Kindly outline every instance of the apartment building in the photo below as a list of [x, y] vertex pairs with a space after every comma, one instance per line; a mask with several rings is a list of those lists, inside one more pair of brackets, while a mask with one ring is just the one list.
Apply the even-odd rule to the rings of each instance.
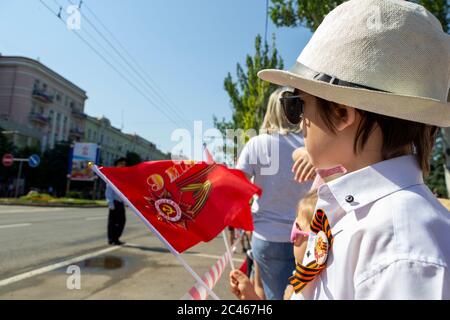
[[40, 146], [41, 150], [52, 148], [58, 141], [81, 141], [84, 136], [84, 124], [86, 117], [84, 110], [87, 97], [86, 92], [62, 76], [38, 61], [24, 57], [0, 55], [0, 126], [17, 147], [32, 146]]
[[130, 134], [124, 133], [119, 129], [112, 126], [110, 120], [105, 117], [95, 118], [96, 117], [87, 116], [85, 123], [85, 135], [83, 141], [88, 142], [97, 143], [100, 147], [102, 165], [109, 166], [113, 165], [114, 161], [118, 158], [126, 156], [127, 152], [133, 152], [139, 155], [143, 161], [169, 159], [168, 155], [158, 150], [155, 144], [150, 142], [136, 134]]
[[101, 145], [101, 156], [104, 165], [110, 165], [119, 157], [125, 156], [128, 151], [137, 153], [144, 160], [168, 159], [167, 155], [157, 149], [154, 143], [150, 142], [136, 134], [123, 133], [120, 129], [113, 127], [106, 117], [98, 118], [88, 116], [85, 112], [86, 92], [76, 85], [38, 61], [24, 57], [0, 55], [0, 127], [5, 135], [10, 138], [15, 145], [20, 148], [27, 146], [39, 146], [42, 151], [53, 148], [55, 144], [62, 141], [79, 142], [93, 142]]

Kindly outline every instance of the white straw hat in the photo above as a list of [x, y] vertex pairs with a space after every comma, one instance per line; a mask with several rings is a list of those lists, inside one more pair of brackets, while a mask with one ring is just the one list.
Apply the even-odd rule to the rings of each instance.
[[293, 68], [288, 71], [270, 69], [259, 71], [258, 76], [262, 79], [280, 85], [294, 87], [315, 96], [331, 101], [371, 112], [412, 121], [446, 127], [450, 127], [450, 103], [448, 103], [450, 80], [450, 36], [444, 33], [439, 21], [422, 6], [402, 0], [350, 0], [337, 7], [328, 14], [298, 58]]

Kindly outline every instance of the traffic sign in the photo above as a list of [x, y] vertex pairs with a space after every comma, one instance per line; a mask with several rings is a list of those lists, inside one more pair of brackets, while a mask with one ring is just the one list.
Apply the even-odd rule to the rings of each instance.
[[14, 159], [12, 154], [5, 154], [3, 157], [2, 161], [4, 166], [7, 167], [12, 166], [12, 165], [14, 161]]
[[40, 162], [40, 157], [38, 155], [34, 154], [35, 155], [31, 155], [28, 160], [28, 163], [30, 167], [34, 168], [38, 166], [39, 166]]

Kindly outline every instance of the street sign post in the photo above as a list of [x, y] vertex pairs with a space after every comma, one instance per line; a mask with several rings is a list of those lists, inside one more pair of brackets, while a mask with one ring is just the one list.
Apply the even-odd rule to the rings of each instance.
[[34, 154], [35, 155], [31, 155], [28, 159], [28, 163], [30, 167], [34, 168], [38, 166], [39, 166], [40, 162], [40, 157], [38, 155]]
[[5, 167], [8, 167], [13, 165], [14, 159], [12, 154], [5, 154], [2, 159], [2, 162]]
[[19, 168], [17, 178], [16, 180], [15, 193], [14, 197], [17, 198], [19, 193], [19, 183], [22, 172], [23, 163], [28, 161], [29, 166], [33, 168], [39, 166], [40, 162], [40, 158], [39, 156], [35, 154], [31, 156], [28, 158], [14, 158], [13, 155], [9, 154], [5, 154], [2, 159], [3, 165], [7, 167], [12, 165], [15, 162], [19, 162]]

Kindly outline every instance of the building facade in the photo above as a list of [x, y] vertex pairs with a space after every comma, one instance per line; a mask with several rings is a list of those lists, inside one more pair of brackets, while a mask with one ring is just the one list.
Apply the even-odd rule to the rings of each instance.
[[87, 116], [85, 123], [85, 130], [84, 141], [87, 142], [96, 143], [100, 146], [101, 164], [107, 166], [112, 166], [115, 160], [121, 157], [125, 157], [128, 152], [133, 152], [139, 155], [143, 161], [168, 159], [168, 156], [156, 148], [156, 145], [135, 134], [131, 134], [123, 133], [120, 129], [113, 127], [108, 119], [104, 117], [98, 118]]
[[115, 159], [126, 156], [127, 152], [136, 152], [143, 161], [150, 160], [168, 159], [167, 155], [158, 150], [154, 144], [135, 134], [127, 134], [112, 126], [109, 120], [105, 117], [99, 118], [90, 117], [85, 112], [86, 92], [71, 82], [47, 67], [38, 61], [24, 57], [0, 55], [0, 127], [2, 131], [17, 147], [22, 148], [28, 146], [39, 146], [42, 151], [53, 148], [56, 143], [64, 141], [73, 142], [92, 142], [100, 145], [102, 165], [113, 165]]
[[86, 117], [84, 109], [87, 96], [85, 91], [38, 61], [23, 57], [5, 56], [0, 56], [0, 125], [6, 135], [10, 137], [14, 144], [19, 147], [32, 146], [40, 146], [41, 150], [52, 148], [58, 141], [80, 141], [84, 136], [84, 125]]

